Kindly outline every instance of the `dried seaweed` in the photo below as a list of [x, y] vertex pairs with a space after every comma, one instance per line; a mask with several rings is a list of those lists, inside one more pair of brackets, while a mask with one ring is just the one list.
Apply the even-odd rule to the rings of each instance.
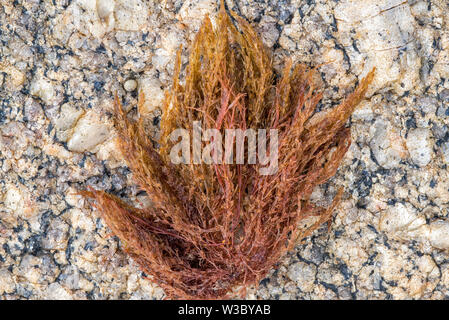
[[[341, 188], [329, 209], [316, 207], [309, 201], [312, 190], [333, 176], [350, 144], [350, 130], [345, 124], [357, 105], [363, 97], [374, 74], [374, 69], [341, 104], [324, 114], [315, 115], [316, 107], [322, 96], [314, 82], [315, 69], [287, 60], [281, 76], [277, 79], [274, 72], [271, 56], [256, 33], [247, 22], [231, 12], [229, 16], [222, 5], [214, 26], [207, 16], [192, 45], [184, 84], [180, 83], [181, 49], [178, 53], [172, 88], [166, 95], [161, 122], [160, 149], [156, 149], [144, 129], [142, 120], [135, 122], [128, 119], [117, 96], [115, 101], [116, 109], [116, 125], [120, 138], [120, 147], [139, 187], [147, 193], [152, 203], [151, 207], [140, 209], [130, 206], [115, 196], [95, 190], [81, 192], [92, 200], [114, 234], [122, 240], [126, 251], [165, 291], [169, 298], [210, 299], [230, 297], [234, 289], [258, 283], [293, 246], [329, 219], [342, 194]], [[215, 128], [224, 133], [224, 129], [271, 128], [279, 131], [279, 164], [277, 172], [271, 175], [259, 175], [260, 164], [189, 163], [176, 165], [171, 162], [169, 153], [174, 144], [168, 136], [176, 128], [192, 129], [195, 120], [201, 120], [203, 128]], [[301, 221], [312, 216], [316, 217], [315, 223], [307, 227], [298, 227]]]

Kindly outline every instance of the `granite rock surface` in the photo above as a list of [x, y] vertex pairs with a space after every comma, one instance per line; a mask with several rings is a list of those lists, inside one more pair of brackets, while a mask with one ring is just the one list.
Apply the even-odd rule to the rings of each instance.
[[[141, 116], [145, 117], [150, 135], [157, 135], [164, 90], [170, 88], [175, 54], [181, 44], [183, 48], [182, 61], [187, 62], [188, 48], [205, 14], [215, 16], [218, 0], [76, 0], [46, 1], [0, 0], [0, 299], [162, 299], [165, 293], [145, 277], [135, 263], [123, 253], [122, 244], [110, 231], [89, 204], [74, 192], [88, 186], [110, 192], [134, 202], [146, 200], [133, 183], [132, 176], [116, 146], [116, 134], [112, 124], [112, 102], [115, 91], [134, 114], [139, 90], [147, 92]], [[320, 205], [328, 205], [339, 186], [345, 187], [344, 199], [335, 214], [330, 232], [324, 226], [300, 244], [255, 288], [249, 291], [247, 299], [448, 299], [449, 294], [449, 5], [446, 0], [344, 0], [336, 1], [314, 0], [226, 0], [227, 5], [251, 23], [261, 35], [265, 44], [274, 54], [275, 67], [280, 70], [286, 57], [312, 65], [322, 64], [320, 73], [325, 90], [320, 108], [324, 110], [340, 102], [372, 67], [377, 67], [376, 76], [367, 96], [350, 119], [353, 142], [336, 176], [313, 192], [313, 200]]]

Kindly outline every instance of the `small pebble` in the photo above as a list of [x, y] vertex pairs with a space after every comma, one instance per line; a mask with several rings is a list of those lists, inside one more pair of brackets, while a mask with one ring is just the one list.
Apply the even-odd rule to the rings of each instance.
[[408, 137], [406, 143], [407, 148], [409, 151], [411, 159], [414, 163], [421, 167], [425, 166], [431, 161], [432, 151], [431, 143], [430, 138], [431, 135], [430, 130], [423, 128], [417, 128], [409, 132]]
[[124, 89], [129, 92], [134, 91], [137, 87], [137, 82], [135, 80], [131, 79], [129, 80], [127, 80], [124, 84]]

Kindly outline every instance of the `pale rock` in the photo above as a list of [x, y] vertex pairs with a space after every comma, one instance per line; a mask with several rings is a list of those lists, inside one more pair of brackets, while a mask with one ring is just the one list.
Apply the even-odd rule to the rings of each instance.
[[94, 231], [95, 229], [95, 224], [91, 216], [86, 214], [83, 210], [77, 209], [71, 209], [69, 213], [69, 214], [71, 221], [71, 227], [75, 229], [79, 228], [88, 232]]
[[52, 20], [52, 25], [53, 29], [52, 31], [54, 38], [65, 44], [68, 42], [70, 37], [76, 34], [76, 28], [80, 26], [79, 18], [75, 20], [74, 13], [74, 5], [75, 4], [71, 5], [65, 10], [60, 14], [56, 15]]
[[10, 80], [13, 86], [17, 89], [24, 84], [26, 77], [25, 79], [25, 74], [13, 65], [8, 64], [4, 63], [0, 63], [0, 71], [6, 73], [10, 76]]
[[89, 111], [78, 121], [76, 126], [73, 130], [73, 133], [68, 140], [67, 144], [68, 150], [76, 152], [92, 151], [96, 146], [102, 143], [109, 137], [110, 131], [109, 126], [103, 123], [93, 111]]
[[60, 251], [55, 251], [53, 255], [54, 261], [59, 265], [65, 265], [69, 263], [67, 259], [68, 257], [68, 256], [64, 250], [58, 250]]
[[361, 101], [359, 104], [352, 115], [352, 119], [355, 120], [370, 121], [373, 119], [374, 115], [370, 101], [366, 100]]
[[66, 130], [71, 128], [75, 125], [77, 120], [83, 115], [84, 111], [81, 109], [77, 109], [68, 103], [66, 103], [61, 106], [61, 109], [57, 119], [55, 121], [55, 127], [58, 129], [62, 130]]
[[401, 159], [406, 157], [407, 153], [404, 147], [404, 141], [396, 128], [392, 126], [389, 122], [379, 117], [371, 128], [370, 135], [373, 137], [370, 143], [370, 147], [377, 162], [384, 168], [389, 169], [396, 167], [399, 163]]
[[94, 37], [101, 38], [108, 32], [112, 30], [114, 26], [114, 18], [112, 13], [108, 13], [113, 2], [106, 4], [105, 1], [85, 0], [80, 0], [70, 7], [69, 11], [75, 27], [81, 34], [90, 34]]
[[449, 263], [446, 263], [441, 266], [441, 285], [443, 285], [447, 287], [449, 287]]
[[138, 282], [138, 278], [137, 274], [132, 274], [128, 277], [127, 282], [127, 291], [130, 292], [135, 292], [139, 287]]
[[0, 294], [8, 293], [12, 293], [15, 289], [15, 282], [12, 273], [7, 270], [6, 268], [2, 268], [1, 270], [0, 268]]
[[98, 258], [99, 260], [98, 253], [94, 253], [91, 251], [84, 251], [84, 254], [79, 256], [76, 260], [77, 261], [73, 261], [72, 265], [76, 266], [81, 272], [88, 273], [93, 273], [98, 272], [99, 269]]
[[115, 19], [115, 29], [119, 30], [132, 31], [139, 31], [143, 29], [147, 21], [147, 17], [149, 16], [149, 11], [147, 5], [144, 1], [140, 0], [115, 0], [115, 7], [114, 11]]
[[137, 87], [137, 83], [134, 79], [131, 79], [127, 80], [124, 84], [124, 89], [129, 92], [134, 91]]
[[54, 33], [56, 37], [65, 43], [75, 36], [79, 38], [80, 35], [90, 35], [98, 39], [104, 38], [107, 33], [114, 30], [121, 31], [140, 31], [145, 27], [149, 13], [147, 4], [141, 0], [79, 0], [70, 4], [70, 6], [54, 19]]
[[24, 114], [27, 120], [30, 121], [42, 121], [44, 117], [44, 113], [40, 104], [34, 99], [30, 97], [26, 99], [24, 109]]
[[66, 191], [65, 200], [70, 206], [78, 208], [82, 208], [84, 203], [84, 197], [78, 194], [76, 189], [72, 187], [71, 187]]
[[340, 286], [342, 285], [344, 281], [344, 277], [343, 276], [340, 272], [336, 273], [334, 268], [325, 265], [327, 265], [326, 263], [318, 269], [316, 277], [319, 283], [320, 282], [329, 283], [334, 285], [336, 286]]
[[449, 78], [449, 33], [446, 29], [446, 32], [441, 32], [441, 45], [442, 49], [439, 54], [437, 61], [433, 69], [433, 71], [437, 72], [440, 76], [442, 78]]
[[2, 166], [2, 169], [4, 173], [7, 173], [12, 167], [12, 160], [10, 159], [4, 159]]
[[81, 276], [78, 269], [75, 266], [69, 265], [65, 267], [64, 267], [61, 273], [58, 278], [59, 282], [64, 286], [71, 290], [76, 290], [80, 288], [80, 276]]
[[152, 78], [146, 77], [139, 80], [139, 91], [143, 92], [145, 98], [142, 110], [138, 110], [142, 114], [147, 114], [158, 108], [162, 107], [163, 102], [165, 97], [164, 92], [162, 88], [162, 83], [156, 78]]
[[96, 38], [103, 38], [106, 33], [113, 30], [115, 22], [113, 11], [115, 4], [115, 0], [79, 0], [73, 2], [52, 20], [54, 26], [53, 29], [53, 33], [55, 37], [64, 43], [68, 43], [70, 40], [72, 49], [80, 47], [86, 36], [92, 36]]
[[438, 268], [431, 256], [427, 255], [424, 255], [418, 259], [417, 263], [419, 267], [420, 271], [426, 274], [429, 274], [436, 269], [438, 269]]
[[442, 118], [447, 117], [446, 113], [449, 113], [449, 109], [448, 108], [447, 110], [445, 106], [442, 106], [438, 107], [438, 108], [436, 112], [436, 116]]
[[413, 274], [407, 285], [408, 289], [408, 291], [411, 297], [419, 297], [419, 294], [425, 290], [425, 284], [424, 280], [421, 275]]
[[297, 42], [299, 42], [304, 35], [303, 27], [301, 21], [301, 16], [297, 10], [294, 15], [290, 24], [284, 26], [282, 33], [279, 39], [279, 43], [284, 49], [289, 50], [295, 50], [297, 46]]
[[411, 160], [417, 165], [421, 167], [425, 166], [430, 162], [432, 157], [431, 134], [430, 130], [425, 128], [419, 128], [409, 131], [406, 142], [406, 146], [410, 154]]
[[98, 15], [100, 19], [106, 19], [113, 15], [114, 10], [115, 6], [115, 0], [96, 0], [96, 8]]
[[428, 96], [425, 96], [418, 99], [416, 104], [416, 108], [417, 108], [422, 112], [425, 114], [432, 114], [436, 113], [437, 109], [438, 102], [436, 98]]
[[46, 154], [50, 156], [53, 156], [62, 160], [66, 160], [72, 158], [73, 154], [62, 146], [63, 145], [57, 144], [45, 144], [42, 150]]
[[52, 283], [47, 287], [46, 292], [46, 299], [53, 300], [72, 300], [73, 298], [71, 294], [57, 282], [53, 283]]
[[4, 203], [8, 209], [12, 211], [16, 211], [23, 206], [23, 197], [21, 191], [16, 187], [11, 185], [6, 194], [4, 201]]
[[312, 291], [313, 289], [315, 276], [317, 272], [316, 268], [314, 265], [301, 262], [296, 262], [289, 266], [287, 274], [288, 277], [297, 284], [300, 289], [305, 292]]
[[177, 18], [183, 22], [183, 23], [193, 27], [194, 30], [198, 30], [201, 25], [205, 15], [207, 14], [211, 15], [216, 9], [216, 0], [204, 0], [200, 1], [196, 0], [188, 0], [183, 2], [183, 4], [178, 13]]
[[361, 247], [359, 241], [357, 241], [345, 238], [339, 238], [331, 242], [330, 245], [335, 256], [342, 260], [347, 266], [353, 270], [358, 270], [363, 267], [363, 262], [369, 257], [365, 249]]
[[279, 31], [276, 26], [276, 21], [277, 20], [272, 17], [268, 16], [264, 16], [260, 22], [259, 24], [258, 31], [260, 35], [265, 46], [269, 48], [273, 47], [279, 37]]
[[27, 149], [31, 142], [35, 140], [35, 133], [27, 128], [25, 127], [24, 123], [17, 121], [12, 121], [7, 123], [0, 126], [0, 151], [3, 157], [19, 159]]
[[406, 186], [402, 186], [398, 184], [394, 186], [394, 194], [396, 198], [401, 199], [405, 199], [408, 197], [409, 193], [409, 188]]
[[159, 49], [156, 49], [153, 56], [152, 57], [152, 63], [155, 68], [160, 71], [165, 69], [169, 63], [173, 61], [173, 57], [170, 55], [168, 51], [162, 48], [157, 48]]
[[19, 266], [18, 271], [22, 277], [25, 277], [29, 282], [33, 283], [37, 283], [41, 282], [42, 274], [39, 267], [41, 266], [43, 262], [41, 258], [28, 254], [22, 258], [22, 259]]
[[392, 236], [404, 241], [417, 241], [423, 244], [429, 244], [433, 247], [441, 250], [445, 250], [449, 248], [449, 239], [447, 236], [449, 233], [449, 222], [444, 220], [440, 220], [430, 223], [430, 225], [426, 224], [426, 219], [424, 215], [419, 213], [409, 204], [404, 205], [399, 203], [394, 207], [383, 212], [379, 224], [380, 229]]
[[[363, 74], [375, 66], [377, 71], [369, 92], [373, 92], [379, 89], [391, 86], [400, 94], [411, 89], [420, 81], [419, 74], [421, 60], [416, 51], [414, 43], [414, 36], [416, 24], [408, 3], [401, 0], [384, 0], [372, 2], [361, 0], [343, 0], [338, 3], [334, 11], [338, 27], [337, 39], [341, 42], [346, 49], [352, 66]], [[353, 46], [355, 42], [357, 50]]]
[[45, 234], [45, 236], [42, 240], [42, 248], [49, 250], [64, 250], [67, 246], [69, 225], [60, 218], [55, 218], [51, 223], [48, 229]]
[[[68, 40], [68, 45], [72, 50], [76, 50], [81, 49], [83, 45], [85, 45], [87, 38], [84, 34], [77, 33], [73, 33]], [[74, 58], [73, 60], [76, 60], [80, 63], [79, 59]]]
[[346, 65], [344, 60], [345, 58], [342, 50], [339, 50], [333, 47], [333, 45], [330, 47], [323, 45], [323, 49], [318, 62], [324, 64], [320, 69], [325, 75], [326, 79], [333, 83], [337, 84], [342, 87], [349, 87], [353, 85], [352, 78], [345, 75], [346, 71], [345, 66]]
[[[381, 285], [382, 280], [389, 281], [400, 281], [404, 282], [409, 280], [403, 276], [401, 270], [405, 269], [409, 267], [406, 261], [404, 256], [400, 255], [397, 251], [388, 250], [387, 246], [380, 245], [376, 245], [376, 251], [378, 254], [375, 259], [376, 263], [379, 267], [374, 277], [372, 277], [375, 282], [373, 285], [373, 288], [379, 290]], [[401, 253], [401, 251], [398, 252]]]
[[449, 221], [446, 221], [440, 220], [438, 221], [432, 222], [430, 225], [429, 235], [428, 237], [430, 242], [433, 247], [443, 250], [449, 249]]
[[90, 281], [88, 280], [80, 274], [79, 275], [79, 280], [78, 284], [79, 288], [86, 292], [89, 292], [93, 290], [94, 288], [94, 284]]
[[418, 229], [426, 225], [426, 220], [424, 216], [419, 215], [416, 209], [408, 203], [404, 204], [398, 202], [395, 206], [391, 206], [386, 209], [381, 215], [379, 222], [379, 229], [387, 233], [398, 237], [402, 239], [409, 239], [417, 237], [419, 234]]
[[431, 188], [430, 185], [430, 180], [428, 185], [427, 183], [428, 188], [424, 191], [432, 200], [435, 204], [439, 212], [441, 207], [442, 208], [447, 205], [447, 199], [449, 199], [449, 173], [446, 169], [445, 173], [443, 169], [443, 172], [439, 173], [435, 178], [439, 182]]
[[175, 60], [176, 56], [178, 50], [185, 41], [184, 34], [178, 30], [171, 30], [163, 35], [157, 49], [156, 49], [152, 58], [152, 62], [154, 67], [158, 70], [163, 70], [172, 65]]
[[20, 217], [25, 219], [29, 219], [37, 215], [39, 212], [36, 207], [33, 199], [29, 192], [25, 188], [21, 187], [17, 187], [14, 185], [7, 185], [8, 190], [4, 196], [4, 200], [5, 208], [15, 216]]
[[53, 100], [55, 94], [53, 86], [50, 81], [47, 80], [42, 78], [36, 78], [32, 80], [30, 87], [30, 92], [31, 94], [40, 98], [47, 104], [51, 104]]
[[441, 146], [442, 158], [444, 162], [444, 163], [449, 164], [449, 141], [444, 143]]
[[102, 161], [108, 161], [108, 166], [112, 169], [122, 166], [127, 165], [124, 157], [121, 152], [117, 152], [118, 148], [119, 140], [118, 136], [114, 136], [104, 142], [96, 153], [97, 158]]
[[75, 125], [78, 119], [84, 114], [84, 110], [80, 109], [77, 109], [68, 103], [61, 106], [61, 110], [55, 122], [55, 126], [57, 130], [57, 135], [59, 140], [65, 142], [70, 136], [71, 130]]

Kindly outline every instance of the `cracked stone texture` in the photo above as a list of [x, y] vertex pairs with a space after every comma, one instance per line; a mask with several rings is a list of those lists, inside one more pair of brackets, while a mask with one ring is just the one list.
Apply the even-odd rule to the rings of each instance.
[[[187, 62], [188, 48], [205, 14], [215, 15], [217, 0], [131, 0], [0, 1], [0, 228], [0, 299], [161, 299], [165, 293], [145, 278], [134, 262], [123, 253], [122, 245], [85, 201], [75, 194], [76, 189], [91, 186], [136, 201], [146, 202], [132, 181], [123, 156], [117, 152], [116, 137], [111, 118], [113, 96], [116, 91], [127, 109], [135, 107], [138, 89], [147, 92], [142, 112], [151, 134], [156, 135], [164, 89], [170, 88], [174, 57], [179, 45], [183, 46], [182, 62]], [[339, 102], [372, 67], [377, 67], [377, 74], [367, 96], [350, 120], [353, 142], [336, 176], [313, 192], [313, 198], [320, 206], [329, 204], [338, 186], [345, 186], [345, 196], [335, 215], [330, 232], [324, 226], [296, 248], [254, 289], [249, 291], [247, 299], [449, 299], [449, 6], [446, 0], [382, 0], [378, 1], [350, 0], [330, 1], [320, 0], [228, 0], [227, 5], [250, 22], [260, 33], [264, 42], [274, 53], [274, 62], [279, 71], [286, 56], [319, 67], [326, 88], [319, 109], [326, 109]]]

